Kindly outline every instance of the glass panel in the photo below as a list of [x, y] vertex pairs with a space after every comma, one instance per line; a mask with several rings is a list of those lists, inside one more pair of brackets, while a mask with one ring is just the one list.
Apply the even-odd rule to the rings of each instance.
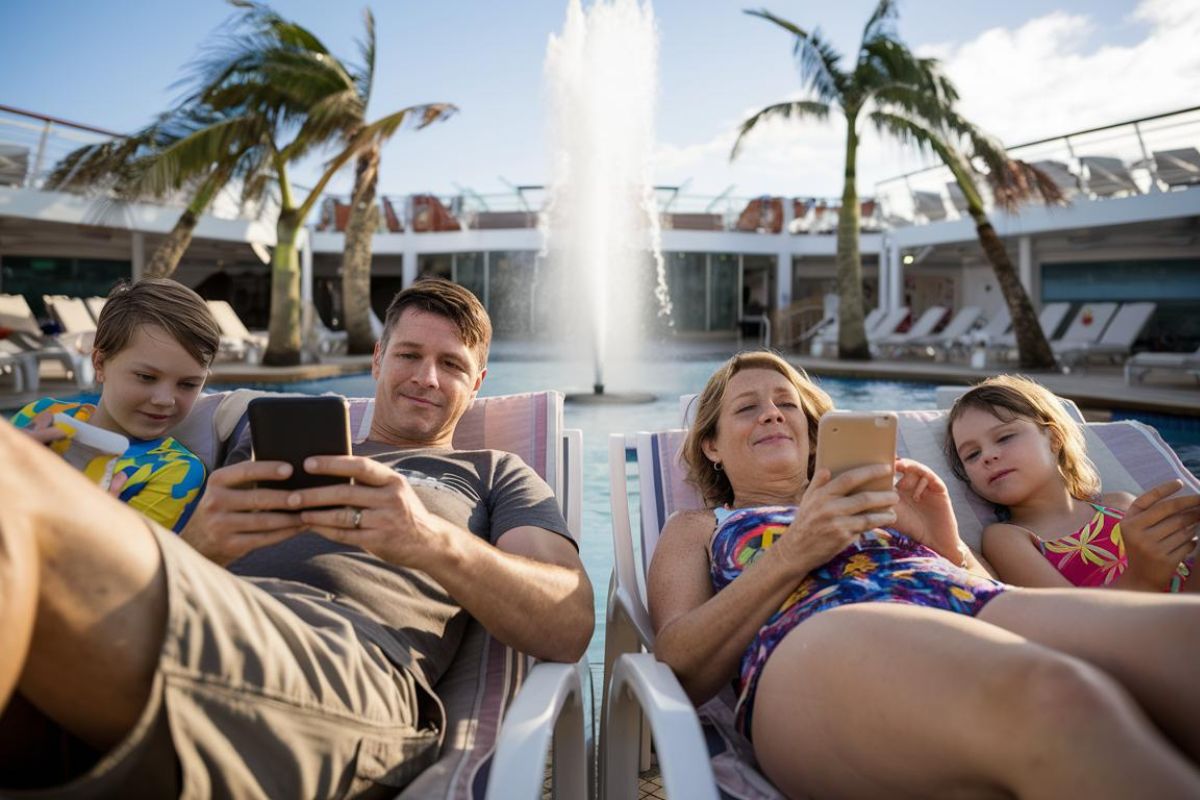
[[711, 254], [711, 265], [710, 330], [733, 330], [737, 319], [738, 257], [734, 254]]
[[666, 253], [668, 284], [676, 329], [680, 331], [703, 331], [705, 327], [706, 279], [704, 254], [694, 253]]
[[456, 275], [455, 279], [457, 283], [470, 291], [483, 303], [485, 295], [484, 288], [484, 260], [482, 252], [456, 253], [455, 268]]
[[496, 334], [527, 334], [533, 331], [534, 294], [536, 289], [535, 251], [513, 251], [509, 252], [494, 252], [490, 254], [489, 311]]
[[76, 297], [106, 296], [118, 280], [131, 278], [131, 262], [125, 261], [78, 258], [54, 258], [5, 255], [0, 268], [0, 286], [5, 294], [23, 294], [34, 313], [40, 318], [48, 317], [42, 299], [42, 294], [61, 294]]
[[423, 254], [418, 256], [418, 263], [417, 278], [434, 277], [453, 280], [452, 261], [452, 254], [442, 254]]

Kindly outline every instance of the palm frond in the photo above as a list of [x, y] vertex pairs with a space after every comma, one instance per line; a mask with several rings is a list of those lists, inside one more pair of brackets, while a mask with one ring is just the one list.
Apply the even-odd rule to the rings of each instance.
[[368, 105], [373, 86], [373, 82], [376, 60], [376, 43], [375, 22], [373, 14], [367, 7], [364, 11], [364, 38], [358, 42], [361, 61], [360, 70], [355, 77], [358, 92], [363, 102], [364, 108]]
[[730, 161], [734, 161], [739, 154], [744, 138], [762, 121], [768, 119], [787, 119], [808, 117], [822, 121], [827, 120], [831, 109], [828, 104], [816, 101], [800, 100], [774, 104], [759, 111], [744, 121], [739, 127], [738, 135], [730, 153]]
[[879, 37], [894, 37], [893, 23], [898, 16], [897, 4], [892, 0], [880, 0], [864, 27], [860, 47], [860, 60], [862, 51], [865, 51], [867, 43]]
[[768, 20], [794, 35], [793, 56], [796, 61], [803, 86], [813, 91], [817, 99], [828, 103], [841, 98], [849, 83], [847, 76], [838, 68], [842, 57], [824, 38], [819, 30], [807, 31], [795, 24], [764, 9], [753, 10], [747, 9], [745, 13]]

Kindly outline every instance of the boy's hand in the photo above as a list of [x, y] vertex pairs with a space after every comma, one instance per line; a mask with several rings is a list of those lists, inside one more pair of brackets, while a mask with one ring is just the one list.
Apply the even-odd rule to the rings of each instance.
[[48, 410], [35, 415], [27, 427], [18, 429], [24, 433], [42, 444], [47, 445], [67, 437], [66, 431], [54, 426], [53, 413]]

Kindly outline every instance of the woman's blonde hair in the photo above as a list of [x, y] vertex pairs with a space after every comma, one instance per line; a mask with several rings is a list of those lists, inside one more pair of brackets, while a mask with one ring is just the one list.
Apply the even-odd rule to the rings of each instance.
[[1049, 432], [1052, 442], [1060, 446], [1057, 455], [1058, 469], [1071, 496], [1081, 499], [1096, 498], [1100, 492], [1100, 479], [1086, 452], [1086, 444], [1082, 428], [1067, 414], [1059, 397], [1025, 376], [1000, 375], [988, 379], [970, 389], [956, 400], [949, 414], [945, 453], [955, 475], [969, 485], [965, 467], [959, 457], [953, 435], [953, 424], [969, 409], [977, 409], [988, 413], [1005, 423], [1019, 417], [1030, 421]]
[[696, 415], [683, 446], [683, 457], [688, 469], [688, 478], [697, 488], [710, 506], [718, 506], [732, 503], [734, 498], [733, 488], [724, 472], [717, 470], [704, 454], [703, 445], [716, 437], [722, 403], [730, 381], [739, 372], [750, 369], [762, 369], [773, 370], [784, 376], [797, 389], [802, 409], [808, 420], [809, 450], [808, 475], [812, 473], [814, 463], [818, 420], [833, 407], [832, 399], [800, 370], [794, 367], [777, 354], [769, 351], [751, 351], [736, 354], [716, 370], [697, 399]]

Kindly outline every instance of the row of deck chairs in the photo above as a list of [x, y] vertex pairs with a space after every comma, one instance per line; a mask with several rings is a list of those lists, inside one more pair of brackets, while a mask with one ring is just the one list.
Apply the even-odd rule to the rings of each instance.
[[[1149, 169], [1152, 189], [1161, 188], [1168, 190], [1200, 185], [1200, 151], [1193, 147], [1153, 152], [1152, 161], [1129, 164], [1112, 156], [1080, 156], [1075, 170], [1066, 162], [1055, 160], [1042, 160], [1031, 163], [1052, 180], [1068, 201], [1083, 194], [1102, 198], [1143, 194], [1142, 189], [1132, 171], [1139, 169]], [[931, 223], [947, 219], [952, 208], [961, 217], [967, 213], [966, 199], [955, 181], [946, 183], [946, 195], [936, 191], [912, 190], [914, 214]]]
[[[0, 340], [0, 373], [11, 379], [15, 392], [36, 392], [39, 385], [41, 366], [45, 363], [57, 364], [63, 373], [80, 388], [90, 388], [95, 380], [90, 355], [94, 324], [82, 332], [64, 332], [52, 335], [44, 333], [27, 301], [23, 295], [0, 294], [0, 327], [5, 335]], [[85, 306], [83, 312], [91, 319]]]
[[[638, 769], [648, 765], [649, 739], [653, 739], [666, 796], [699, 799], [777, 800], [783, 796], [757, 770], [750, 743], [734, 728], [734, 695], [730, 688], [696, 709], [671, 670], [654, 658], [655, 638], [642, 586], [663, 526], [673, 512], [705, 508], [696, 489], [688, 483], [680, 454], [686, 428], [610, 436], [609, 459], [614, 568], [607, 604], [604, 713], [600, 739], [603, 797], [635, 798]], [[1154, 429], [1139, 422], [1085, 423], [1075, 404], [1063, 401], [1072, 417], [1084, 427], [1088, 451], [1106, 487], [1138, 494], [1171, 478], [1181, 478], [1188, 492], [1200, 493], [1200, 484]], [[983, 527], [994, 520], [994, 511], [974, 495], [954, 475], [943, 451], [947, 410], [899, 411], [898, 453], [929, 465], [946, 483], [964, 541], [979, 555]], [[695, 403], [681, 397], [681, 417], [686, 423]]]

